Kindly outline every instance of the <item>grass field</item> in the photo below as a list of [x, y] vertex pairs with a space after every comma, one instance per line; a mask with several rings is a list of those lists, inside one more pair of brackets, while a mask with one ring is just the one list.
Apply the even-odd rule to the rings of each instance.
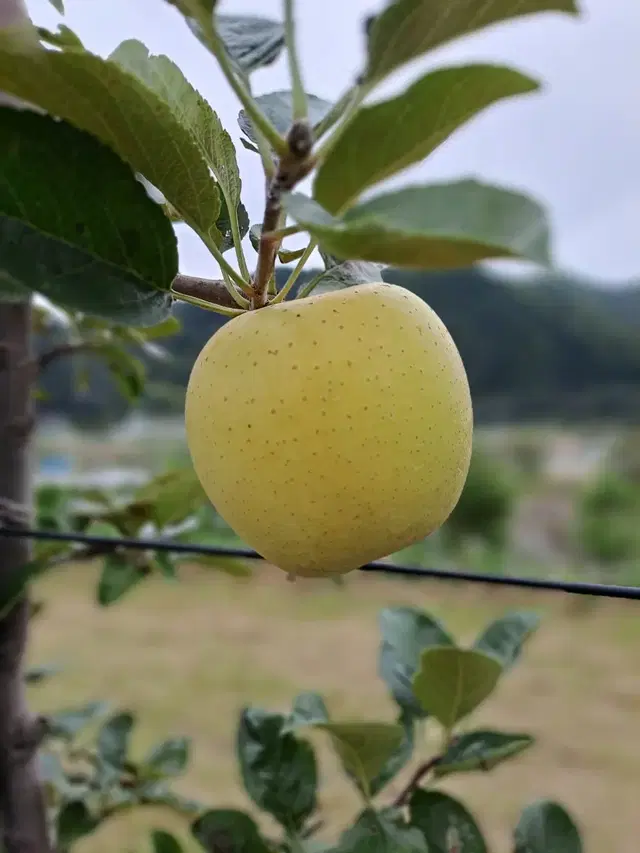
[[[214, 805], [245, 804], [234, 762], [233, 745], [237, 713], [243, 703], [285, 709], [295, 694], [304, 688], [323, 692], [334, 715], [389, 720], [393, 709], [376, 674], [378, 610], [393, 603], [422, 606], [442, 618], [462, 638], [470, 640], [486, 621], [511, 608], [534, 608], [544, 618], [521, 663], [472, 722], [534, 733], [540, 742], [530, 753], [488, 775], [470, 776], [445, 785], [445, 789], [463, 796], [473, 808], [493, 845], [492, 853], [510, 853], [509, 829], [523, 804], [547, 795], [565, 803], [583, 825], [587, 852], [637, 853], [640, 824], [638, 808], [640, 696], [640, 621], [637, 603], [588, 603], [574, 598], [401, 580], [354, 574], [343, 588], [320, 582], [287, 583], [279, 572], [262, 566], [253, 580], [238, 581], [202, 570], [190, 570], [178, 586], [150, 579], [112, 610], [98, 610], [92, 603], [95, 570], [78, 565], [44, 578], [35, 592], [48, 606], [35, 622], [30, 654], [32, 663], [61, 662], [65, 672], [31, 691], [32, 705], [41, 711], [105, 697], [140, 714], [136, 750], [170, 734], [189, 734], [195, 742], [192, 770], [180, 785], [181, 790]], [[148, 812], [114, 822], [78, 848], [93, 853], [147, 850], [149, 827], [178, 828], [165, 814]], [[326, 750], [322, 750], [323, 802], [334, 829], [354, 813], [359, 805]]]

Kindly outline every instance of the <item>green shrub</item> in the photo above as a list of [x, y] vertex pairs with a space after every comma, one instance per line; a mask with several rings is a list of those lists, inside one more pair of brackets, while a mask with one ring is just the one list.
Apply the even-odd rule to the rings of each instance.
[[640, 430], [630, 430], [618, 438], [614, 445], [611, 456], [611, 467], [615, 472], [633, 482], [640, 485]]
[[511, 441], [510, 454], [516, 467], [521, 474], [528, 478], [536, 478], [540, 473], [544, 458], [544, 447], [542, 441], [528, 435], [524, 435], [516, 438]]
[[638, 526], [638, 512], [640, 508], [640, 489], [630, 480], [609, 471], [587, 487], [581, 498], [578, 515], [578, 533], [581, 547], [588, 558], [606, 565], [614, 565], [633, 558], [640, 552], [640, 532]]
[[459, 501], [442, 530], [442, 537], [449, 549], [458, 550], [467, 540], [479, 540], [489, 547], [498, 550], [504, 550], [508, 532], [508, 526], [515, 504], [516, 491], [515, 484], [507, 468], [480, 450], [474, 450], [468, 476]]

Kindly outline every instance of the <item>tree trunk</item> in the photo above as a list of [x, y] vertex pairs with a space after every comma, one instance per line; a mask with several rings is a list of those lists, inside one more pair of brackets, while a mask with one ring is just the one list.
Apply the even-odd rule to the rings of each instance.
[[[8, 853], [49, 853], [51, 849], [48, 837], [44, 798], [38, 775], [37, 754], [39, 725], [27, 710], [22, 670], [29, 616], [29, 603], [24, 597], [0, 620], [0, 847]], [[30, 441], [33, 422], [32, 401], [33, 370], [30, 351], [31, 309], [29, 304], [0, 303], [0, 524], [19, 524], [31, 515]], [[0, 537], [0, 587], [31, 559], [31, 546], [27, 539]]]
[[[23, 675], [23, 662], [28, 634], [29, 602], [25, 596], [9, 611], [0, 615], [0, 848], [6, 853], [51, 853], [52, 849], [48, 835], [44, 794], [39, 780], [37, 754], [41, 727], [27, 709]], [[34, 376], [31, 361], [31, 307], [29, 303], [4, 303], [0, 300], [0, 526], [28, 522], [32, 513], [30, 446], [33, 422], [32, 391]], [[31, 543], [26, 539], [0, 537], [0, 588], [31, 559]], [[0, 30], [31, 23], [24, 0], [0, 0]], [[0, 104], [13, 106], [21, 103], [0, 92]]]

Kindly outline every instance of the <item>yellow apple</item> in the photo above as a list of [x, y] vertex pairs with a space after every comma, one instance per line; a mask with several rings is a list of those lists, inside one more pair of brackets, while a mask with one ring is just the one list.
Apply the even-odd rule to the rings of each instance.
[[293, 576], [328, 576], [342, 574], [415, 543], [441, 526], [457, 503], [468, 472], [471, 451], [473, 419], [469, 387], [461, 358], [444, 324], [426, 303], [404, 288], [386, 283], [373, 283], [320, 294], [248, 312], [233, 319], [212, 336], [195, 362], [188, 385], [185, 414], [187, 439], [195, 470], [214, 507], [238, 535], [270, 562]]

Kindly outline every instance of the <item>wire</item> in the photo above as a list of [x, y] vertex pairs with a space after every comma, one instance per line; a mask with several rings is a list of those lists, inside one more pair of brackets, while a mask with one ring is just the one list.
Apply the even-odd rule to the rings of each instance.
[[[455, 570], [447, 570], [398, 565], [377, 561], [360, 567], [360, 571], [382, 573], [409, 577], [513, 587], [617, 599], [640, 600], [640, 587], [557, 580], [548, 580]], [[28, 538], [33, 540], [71, 542], [99, 548], [144, 550], [247, 559], [264, 559], [256, 552], [249, 549], [182, 543], [159, 539], [127, 538], [104, 537], [77, 533], [0, 527], [0, 536], [15, 538]]]

